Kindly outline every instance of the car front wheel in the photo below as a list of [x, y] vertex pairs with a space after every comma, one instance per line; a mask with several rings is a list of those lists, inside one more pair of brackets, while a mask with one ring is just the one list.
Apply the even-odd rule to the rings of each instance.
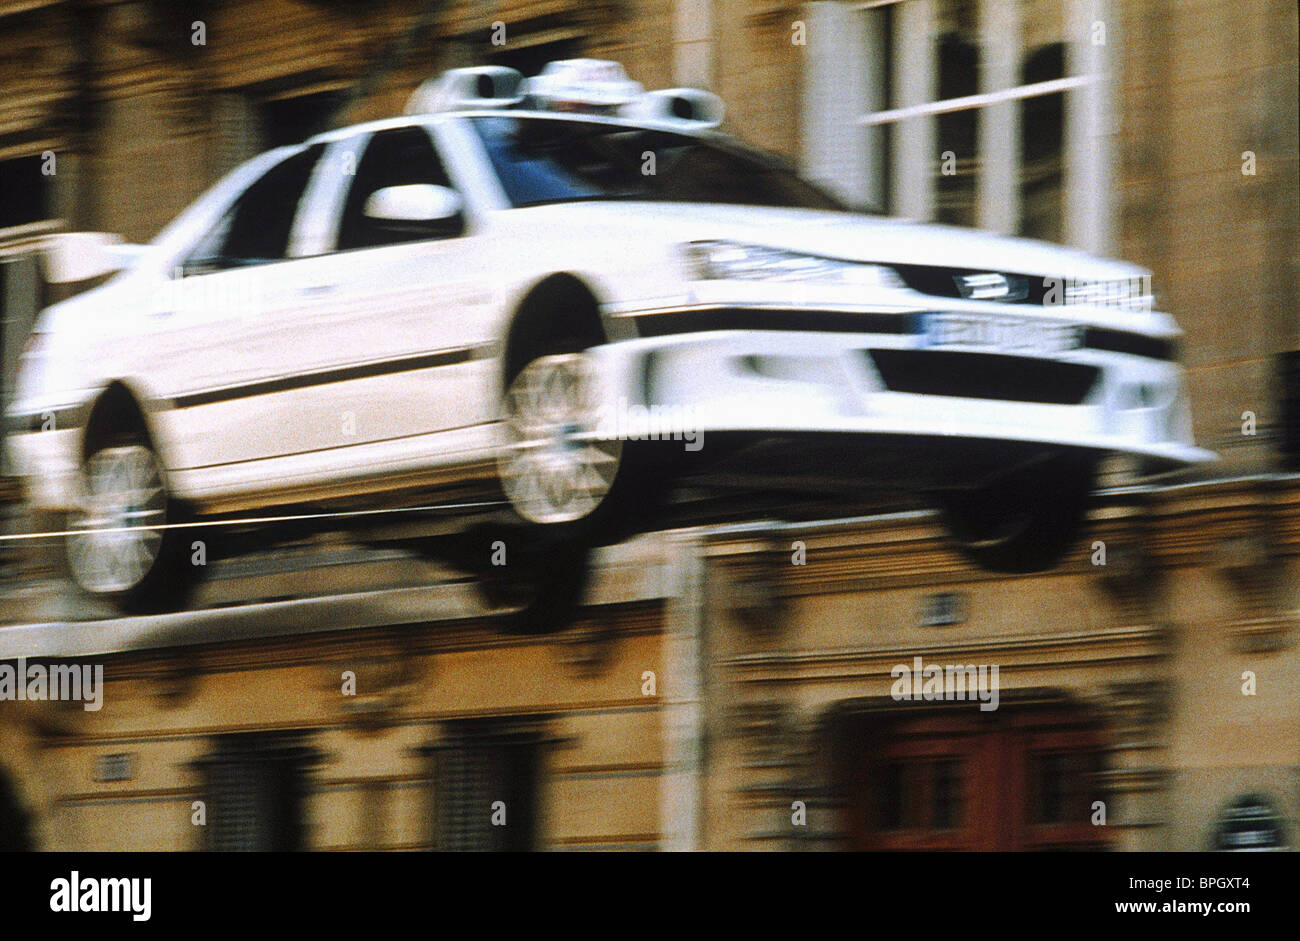
[[591, 521], [610, 504], [623, 462], [623, 441], [599, 437], [600, 410], [590, 353], [571, 351], [542, 354], [528, 362], [510, 382], [505, 397], [505, 443], [499, 462], [500, 483], [513, 509], [525, 522], [547, 527], [572, 525]]
[[1005, 475], [991, 484], [974, 490], [948, 491], [935, 496], [949, 535], [963, 553], [983, 569], [1011, 573], [1026, 573], [1047, 570], [1059, 562], [1078, 537], [1095, 478], [1096, 460], [1090, 456], [1066, 453]]

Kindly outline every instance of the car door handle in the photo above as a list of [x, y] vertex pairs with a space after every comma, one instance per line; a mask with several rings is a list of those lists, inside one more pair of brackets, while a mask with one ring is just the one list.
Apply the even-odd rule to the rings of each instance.
[[317, 284], [310, 284], [303, 287], [300, 292], [304, 296], [318, 296], [331, 293], [339, 287], [336, 283], [319, 283]]

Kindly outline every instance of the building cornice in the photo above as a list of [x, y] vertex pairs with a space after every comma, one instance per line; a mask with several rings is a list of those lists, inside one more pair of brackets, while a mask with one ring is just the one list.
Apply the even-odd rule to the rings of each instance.
[[[776, 523], [714, 528], [705, 532], [707, 554], [714, 563], [726, 567], [741, 579], [769, 581], [774, 592], [793, 596], [990, 581], [1009, 577], [981, 571], [962, 558], [946, 541], [935, 513], [917, 511], [816, 523]], [[1092, 561], [1095, 542], [1140, 548], [1144, 556], [1139, 564], [1156, 569], [1215, 564], [1216, 553], [1223, 541], [1246, 537], [1264, 537], [1269, 557], [1276, 561], [1300, 555], [1300, 475], [1261, 475], [1184, 484], [1116, 489], [1099, 493], [1083, 537], [1068, 558], [1051, 572], [1018, 577], [1035, 578], [1099, 574], [1103, 568]], [[793, 562], [794, 553], [803, 546], [802, 562]]]
[[742, 654], [722, 659], [718, 665], [733, 672], [738, 682], [748, 684], [790, 684], [868, 678], [890, 681], [892, 669], [899, 664], [910, 665], [916, 655], [931, 664], [996, 663], [1013, 686], [1015, 671], [1051, 669], [1070, 669], [1087, 666], [1149, 663], [1161, 661], [1169, 654], [1169, 632], [1160, 626], [1134, 626], [1064, 634], [1021, 634], [1001, 637], [949, 638], [923, 644], [912, 643], [813, 650], [788, 650]]

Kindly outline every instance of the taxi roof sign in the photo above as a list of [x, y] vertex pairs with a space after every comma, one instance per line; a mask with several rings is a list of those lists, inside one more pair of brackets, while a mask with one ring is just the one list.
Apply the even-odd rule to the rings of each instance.
[[570, 59], [548, 63], [539, 75], [525, 80], [525, 90], [528, 95], [547, 107], [612, 109], [631, 103], [645, 93], [642, 84], [629, 79], [622, 65], [615, 61], [591, 59]]

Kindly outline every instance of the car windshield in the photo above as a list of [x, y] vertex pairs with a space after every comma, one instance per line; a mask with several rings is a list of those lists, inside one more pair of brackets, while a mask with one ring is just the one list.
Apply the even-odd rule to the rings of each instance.
[[513, 207], [572, 201], [617, 200], [711, 203], [844, 211], [843, 205], [768, 157], [717, 140], [622, 125], [558, 119], [496, 116], [474, 118], [471, 122], [483, 142], [494, 169]]

